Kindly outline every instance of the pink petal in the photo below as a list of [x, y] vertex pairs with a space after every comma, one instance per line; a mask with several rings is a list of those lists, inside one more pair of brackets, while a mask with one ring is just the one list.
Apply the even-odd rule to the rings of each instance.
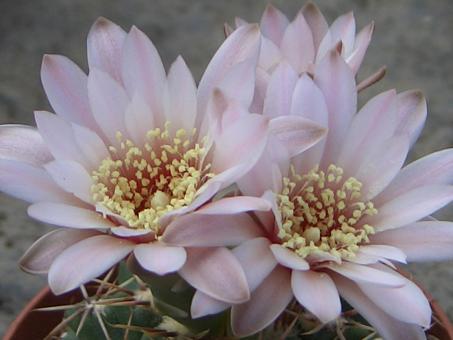
[[370, 42], [373, 34], [374, 28], [374, 21], [361, 30], [355, 38], [354, 49], [350, 55], [348, 56], [346, 60], [349, 65], [353, 71], [356, 75], [361, 65]]
[[405, 253], [398, 247], [394, 247], [385, 245], [375, 244], [365, 245], [360, 247], [359, 252], [368, 255], [400, 262], [402, 263], [406, 263], [406, 259], [407, 257]]
[[179, 273], [190, 285], [204, 293], [216, 299], [230, 303], [241, 303], [247, 301], [250, 297], [250, 295], [245, 274], [239, 262], [227, 248], [186, 248], [187, 260], [184, 266], [180, 269]]
[[352, 53], [354, 45], [355, 39], [355, 33], [356, 29], [354, 16], [352, 11], [345, 14], [337, 18], [331, 25], [329, 30], [331, 38], [330, 39], [330, 45], [324, 45], [325, 41], [322, 42], [319, 49], [320, 57], [322, 57], [322, 52], [327, 51], [341, 41], [343, 46], [342, 49], [342, 55], [348, 56]]
[[67, 120], [82, 125], [95, 129], [98, 127], [92, 115], [88, 100], [87, 83], [87, 76], [80, 68], [71, 61], [65, 57], [56, 55], [45, 55], [43, 59], [41, 71], [41, 79], [46, 93], [50, 103], [57, 114]]
[[136, 145], [143, 146], [146, 142], [146, 135], [148, 131], [156, 127], [153, 114], [144, 99], [139, 95], [135, 94], [126, 109], [124, 117], [124, 124], [128, 133], [132, 140]]
[[[269, 39], [262, 35], [261, 40], [261, 47], [259, 57], [257, 73], [264, 71], [266, 75], [268, 71], [272, 71], [274, 68], [283, 58], [280, 48]], [[262, 74], [259, 80], [263, 80]], [[262, 110], [257, 111], [251, 111], [254, 112], [262, 112]]]
[[155, 122], [162, 125], [164, 116], [162, 99], [164, 92], [164, 85], [166, 81], [165, 71], [159, 55], [154, 45], [143, 32], [134, 26], [128, 34], [124, 45], [122, 71], [122, 77], [128, 93], [130, 97], [137, 94], [144, 98], [147, 104], [155, 116]]
[[219, 313], [225, 310], [231, 306], [230, 304], [217, 300], [197, 290], [194, 295], [192, 300], [191, 307], [191, 317], [194, 319], [203, 317], [208, 315], [215, 314]]
[[167, 226], [162, 237], [162, 241], [170, 245], [176, 246], [195, 247], [233, 246], [252, 238], [260, 236], [262, 233], [259, 226], [248, 214], [227, 214], [217, 215], [197, 213], [191, 213], [177, 218]]
[[263, 14], [261, 19], [260, 26], [262, 33], [265, 37], [269, 39], [278, 46], [279, 46], [289, 22], [288, 18], [279, 10], [270, 4], [268, 4]]
[[363, 199], [368, 200], [373, 198], [388, 186], [388, 184], [393, 180], [400, 170], [403, 165], [409, 150], [409, 139], [405, 136], [396, 136], [388, 140], [374, 150], [370, 150], [368, 155], [364, 157], [357, 171], [353, 176], [363, 183], [362, 191]]
[[[324, 96], [319, 88], [314, 83], [312, 79], [307, 74], [303, 74], [298, 80], [292, 97], [291, 110], [291, 115], [298, 115], [317, 123], [326, 128], [328, 127], [328, 112]], [[319, 164], [325, 147], [325, 139], [323, 139], [314, 146], [307, 150], [294, 159], [295, 168], [302, 173], [306, 173], [315, 167], [315, 165]]]
[[263, 237], [250, 240], [244, 242], [240, 245], [232, 250], [233, 254], [239, 261], [244, 270], [250, 290], [253, 292], [266, 278], [273, 271], [277, 264], [277, 262], [269, 248], [270, 244], [269, 240]]
[[126, 93], [119, 83], [106, 73], [95, 68], [92, 68], [89, 73], [88, 84], [89, 98], [94, 117], [100, 128], [109, 140], [112, 145], [116, 145], [118, 142], [116, 136], [117, 131], [124, 133], [126, 129], [124, 123], [124, 114], [129, 100]]
[[306, 71], [309, 64], [314, 62], [315, 56], [314, 42], [311, 30], [302, 13], [303, 12], [299, 12], [294, 20], [290, 23], [286, 29], [280, 46], [282, 53], [297, 72], [300, 73]]
[[291, 269], [303, 271], [304, 270], [310, 270], [310, 265], [305, 260], [296, 254], [292, 251], [278, 244], [272, 244], [270, 248], [271, 248], [273, 254], [280, 265], [287, 267]]
[[268, 121], [262, 115], [254, 114], [249, 114], [238, 120], [224, 129], [223, 133], [216, 138], [215, 143], [215, 153], [212, 162], [212, 171], [219, 174], [224, 171], [238, 165], [244, 166], [243, 174], [250, 169], [259, 158], [266, 144], [268, 128]]
[[0, 125], [0, 159], [7, 159], [24, 162], [28, 163], [35, 166], [39, 166], [51, 160], [52, 156], [38, 131], [32, 127], [24, 125], [12, 125]]
[[196, 212], [203, 214], [211, 215], [224, 214], [235, 214], [243, 212], [252, 211], [269, 211], [271, 208], [271, 206], [267, 200], [258, 197], [239, 196], [235, 197], [226, 197], [210, 203], [204, 206]]
[[414, 162], [403, 168], [390, 184], [374, 201], [379, 205], [391, 199], [411, 190], [422, 186], [442, 184], [453, 184], [453, 149], [446, 149], [428, 155]]
[[317, 50], [322, 40], [326, 34], [328, 30], [328, 26], [327, 22], [318, 7], [312, 2], [306, 3], [302, 9], [302, 12], [304, 16], [306, 21], [312, 32], [315, 50]]
[[76, 161], [86, 166], [90, 164], [89, 163], [82, 153], [74, 137], [74, 134], [70, 123], [57, 115], [43, 111], [35, 111], [35, 119], [39, 132], [55, 159], [60, 160], [69, 160]]
[[29, 164], [13, 160], [8, 160], [0, 159], [0, 190], [5, 193], [14, 197], [33, 203], [42, 201], [61, 202], [74, 203], [81, 202], [72, 195], [67, 193], [60, 188], [56, 184], [45, 170], [40, 167], [36, 167]]
[[181, 56], [179, 56], [170, 68], [168, 76], [168, 107], [166, 113], [166, 120], [173, 124], [169, 126], [176, 131], [181, 128], [183, 128], [187, 131], [191, 131], [194, 126], [196, 117], [197, 109], [196, 85], [191, 73]]
[[140, 265], [145, 269], [160, 275], [164, 275], [169, 273], [179, 271], [186, 261], [186, 252], [184, 248], [167, 246], [158, 242], [152, 242], [154, 243], [140, 244], [134, 248], [134, 255]]
[[349, 169], [348, 171], [352, 174], [357, 170], [359, 165], [364, 162], [363, 160], [371, 151], [393, 135], [397, 121], [397, 96], [395, 90], [389, 90], [374, 97], [366, 103], [353, 119], [342, 146], [341, 152], [338, 159], [339, 166]]
[[44, 235], [33, 243], [24, 254], [19, 261], [20, 268], [29, 273], [36, 274], [43, 274], [47, 273], [52, 263], [56, 257], [66, 249], [76, 243], [82, 240], [100, 234], [93, 230], [82, 230], [62, 229], [58, 229]]
[[90, 70], [96, 68], [107, 73], [118, 82], [121, 82], [121, 67], [122, 49], [126, 36], [126, 32], [120, 27], [106, 18], [100, 17], [95, 22], [91, 28], [87, 40], [88, 63]]
[[91, 166], [90, 169], [97, 169], [103, 160], [111, 156], [106, 146], [100, 136], [91, 130], [87, 128], [74, 124], [72, 124], [72, 130], [74, 137], [76, 143], [78, 147], [83, 155], [85, 160]]
[[269, 127], [270, 131], [276, 138], [287, 150], [290, 158], [291, 157], [295, 156], [310, 148], [321, 140], [327, 133], [326, 129], [310, 120], [301, 117], [293, 116], [281, 116], [270, 120]]
[[336, 319], [341, 314], [341, 304], [339, 295], [334, 282], [326, 273], [321, 273], [313, 271], [304, 271], [292, 270], [291, 282], [292, 290], [298, 302], [312, 313], [323, 323], [327, 323]]
[[97, 212], [74, 206], [58, 203], [39, 202], [32, 205], [28, 208], [28, 213], [31, 217], [46, 223], [64, 227], [83, 229], [106, 229], [114, 226], [109, 220], [104, 218]]
[[293, 68], [286, 62], [281, 62], [273, 73], [270, 79], [265, 98], [263, 111], [263, 115], [272, 118], [284, 115], [288, 115], [290, 111], [292, 94], [297, 80], [297, 74]]
[[100, 235], [87, 238], [71, 246], [65, 250], [53, 261], [48, 274], [49, 285], [53, 293], [57, 295], [67, 292], [97, 277], [109, 269], [124, 258], [127, 254], [133, 250], [134, 244], [124, 240], [105, 235]]
[[141, 236], [144, 236], [152, 238], [154, 237], [154, 232], [151, 231], [147, 229], [133, 229], [129, 227], [121, 226], [117, 226], [119, 227], [114, 227], [110, 228], [110, 231], [115, 235], [120, 237], [129, 238]]
[[254, 94], [256, 66], [256, 59], [250, 58], [232, 66], [229, 71], [219, 83], [218, 88], [224, 93], [227, 98], [233, 99], [239, 103], [245, 108], [250, 107]]
[[274, 321], [283, 311], [287, 306], [293, 297], [290, 284], [290, 271], [278, 265], [273, 271], [252, 294], [248, 302], [238, 305], [233, 306], [231, 314], [231, 324], [234, 335], [241, 337], [249, 336], [263, 329]]
[[93, 183], [90, 175], [81, 164], [73, 161], [51, 161], [44, 166], [46, 170], [57, 184], [61, 188], [67, 192], [72, 193], [77, 197], [88, 203], [92, 203], [91, 187]]
[[427, 112], [427, 107], [426, 100], [422, 92], [418, 90], [411, 90], [398, 94], [398, 117], [400, 122], [396, 130], [396, 133], [409, 135], [411, 140], [411, 145], [415, 143], [421, 131], [426, 120]]
[[340, 264], [330, 264], [325, 266], [325, 267], [346, 277], [351, 280], [358, 282], [371, 283], [378, 285], [390, 287], [399, 287], [404, 286], [405, 282], [396, 272], [391, 273], [374, 268], [370, 266], [355, 264], [347, 262], [344, 262]]
[[426, 338], [425, 334], [421, 327], [413, 324], [404, 323], [393, 318], [377, 306], [352, 282], [336, 275], [334, 280], [341, 295], [353, 307], [372, 325], [383, 338], [390, 340], [410, 339], [419, 340], [425, 340]]
[[124, 124], [126, 128], [127, 133], [135, 144], [139, 146], [143, 146], [146, 142], [146, 133], [150, 130], [155, 127], [154, 119], [153, 114], [143, 98], [136, 94], [129, 103], [124, 114]]
[[386, 244], [397, 248], [404, 252], [407, 256], [407, 260], [420, 262], [429, 261], [441, 261], [453, 259], [453, 247], [451, 246], [453, 241], [453, 222], [424, 221], [413, 223], [413, 224], [395, 229], [388, 230], [372, 235], [371, 239], [373, 244]]
[[363, 223], [368, 223], [374, 226], [377, 231], [382, 231], [390, 229], [394, 229], [419, 220], [431, 214], [444, 206], [453, 200], [453, 187], [444, 185], [430, 185], [417, 188], [407, 192], [389, 201], [378, 207], [378, 214], [364, 220]]
[[[232, 66], [245, 60], [250, 59], [257, 60], [260, 47], [260, 32], [257, 25], [251, 25], [247, 24], [242, 26], [237, 29], [229, 36], [218, 50], [207, 67], [199, 83], [198, 90], [198, 102], [199, 104], [198, 111], [204, 114], [210, 97], [213, 91], [229, 71]], [[203, 117], [200, 113], [197, 119], [197, 126], [200, 126]]]
[[384, 287], [368, 283], [366, 284], [359, 284], [360, 289], [364, 292], [369, 299], [386, 313], [391, 316], [401, 321], [419, 325], [425, 328], [429, 328], [431, 321], [431, 310], [430, 305], [426, 297], [420, 289], [412, 282], [406, 279], [405, 280], [405, 285], [401, 287], [395, 288]]
[[324, 95], [329, 113], [328, 124], [329, 129], [323, 159], [323, 164], [328, 165], [334, 163], [338, 156], [339, 151], [347, 133], [352, 117], [356, 113], [357, 97], [356, 86], [353, 73], [349, 67], [335, 50], [329, 52], [323, 60], [316, 66], [314, 80], [316, 84], [321, 90]]

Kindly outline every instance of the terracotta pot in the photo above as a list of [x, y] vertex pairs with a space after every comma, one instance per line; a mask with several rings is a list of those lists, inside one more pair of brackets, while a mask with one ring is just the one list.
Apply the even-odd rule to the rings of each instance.
[[[47, 286], [39, 292], [25, 307], [18, 316], [12, 323], [8, 329], [3, 339], [4, 340], [42, 339], [52, 331], [59, 323], [63, 317], [63, 312], [47, 312], [33, 311], [37, 308], [69, 304], [80, 301], [81, 297], [80, 293], [76, 291], [59, 296], [54, 296]], [[424, 291], [431, 305], [436, 321], [429, 331], [429, 334], [433, 335], [442, 340], [453, 340], [453, 325], [450, 321], [447, 316], [438, 303], [431, 295]]]
[[3, 339], [4, 340], [15, 340], [38, 339], [43, 339], [59, 324], [63, 317], [64, 312], [60, 311], [36, 311], [33, 309], [45, 307], [71, 304], [81, 300], [81, 294], [77, 291], [70, 292], [59, 296], [54, 296], [47, 286], [39, 292], [24, 308], [9, 327]]

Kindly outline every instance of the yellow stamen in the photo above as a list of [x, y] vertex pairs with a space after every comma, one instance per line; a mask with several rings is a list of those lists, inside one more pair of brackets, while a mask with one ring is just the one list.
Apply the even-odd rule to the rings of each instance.
[[170, 122], [166, 122], [163, 130], [156, 128], [147, 132], [145, 144], [141, 147], [136, 146], [133, 142], [124, 138], [121, 132], [117, 132], [115, 136], [118, 142], [118, 147], [109, 146], [111, 156], [103, 160], [97, 169], [92, 173], [93, 184], [91, 189], [94, 201], [102, 205], [128, 222], [130, 228], [144, 228], [159, 233], [159, 218], [168, 212], [188, 205], [192, 202], [198, 189], [214, 174], [209, 172], [210, 164], [203, 165], [203, 159], [207, 151], [204, 146], [195, 143], [193, 133], [180, 128], [173, 135], [170, 131]]
[[282, 225], [277, 235], [281, 240], [283, 246], [289, 248], [303, 258], [320, 251], [327, 252], [340, 259], [346, 259], [354, 257], [360, 245], [369, 242], [368, 235], [375, 233], [371, 225], [360, 223], [363, 217], [378, 214], [371, 201], [360, 202], [362, 183], [354, 177], [343, 179], [343, 169], [331, 164], [325, 172], [316, 167], [303, 176], [296, 173], [294, 167], [291, 167], [290, 178], [283, 178], [283, 188], [281, 194], [277, 195], [277, 203], [282, 216]]

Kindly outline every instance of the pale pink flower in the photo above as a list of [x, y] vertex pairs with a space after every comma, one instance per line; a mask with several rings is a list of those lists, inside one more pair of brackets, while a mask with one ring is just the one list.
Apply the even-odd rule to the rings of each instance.
[[[253, 197], [239, 197], [211, 200], [215, 194], [232, 184], [250, 169], [260, 156], [266, 144], [270, 119], [247, 111], [253, 97], [254, 71], [245, 83], [241, 81], [243, 68], [255, 70], [260, 46], [260, 35], [256, 25], [244, 25], [227, 39], [211, 61], [197, 88], [191, 74], [182, 58], [178, 56], [167, 75], [153, 43], [135, 26], [127, 33], [110, 21], [100, 17], [93, 26], [88, 37], [88, 62], [90, 71], [88, 77], [79, 67], [63, 56], [49, 55], [44, 57], [41, 75], [45, 91], [56, 114], [39, 111], [35, 114], [38, 129], [17, 125], [0, 126], [0, 190], [31, 203], [28, 214], [41, 221], [63, 227], [45, 235], [34, 243], [21, 260], [21, 267], [32, 273], [48, 273], [49, 285], [56, 294], [67, 292], [100, 275], [132, 252], [143, 268], [161, 275], [176, 271], [194, 287], [215, 298], [232, 303], [244, 302], [250, 297], [245, 275], [238, 261], [226, 247], [212, 247], [213, 233], [222, 238], [222, 245], [236, 245], [247, 239], [261, 236], [262, 232], [245, 212], [252, 210], [270, 210], [268, 201]], [[179, 225], [200, 227], [197, 232], [184, 236], [191, 247], [170, 246], [163, 241], [167, 230], [175, 230]], [[241, 114], [227, 123], [221, 120], [223, 112], [231, 109], [231, 105]], [[213, 92], [223, 100], [221, 108], [210, 100]], [[322, 134], [308, 142], [311, 146]], [[229, 98], [236, 98], [230, 106]]]
[[[331, 49], [336, 48], [352, 70], [355, 75], [358, 71], [363, 60], [374, 30], [374, 22], [369, 24], [356, 35], [356, 23], [352, 11], [339, 17], [329, 26], [326, 20], [316, 5], [312, 3], [307, 3], [291, 22], [280, 10], [269, 4], [261, 17], [260, 26], [262, 43], [256, 78], [256, 88], [255, 95], [251, 108], [253, 112], [263, 112], [263, 102], [271, 75], [281, 62], [289, 63], [296, 73], [300, 75], [305, 72], [313, 73], [316, 64], [320, 62]], [[248, 23], [244, 20], [237, 18], [235, 23], [236, 29]], [[232, 27], [226, 26], [226, 35], [233, 31]]]
[[[271, 323], [281, 314], [293, 297], [324, 324], [337, 318], [341, 311], [340, 295], [362, 314], [385, 339], [425, 339], [423, 328], [430, 327], [431, 313], [429, 302], [417, 286], [397, 272], [394, 262], [453, 259], [453, 222], [436, 221], [428, 216], [453, 200], [453, 150], [449, 149], [431, 154], [402, 168], [409, 149], [418, 136], [426, 118], [426, 102], [420, 91], [408, 91], [398, 94], [392, 89], [373, 98], [356, 114], [357, 96], [353, 72], [336, 50], [332, 50], [316, 67], [313, 78], [305, 74], [298, 79], [289, 100], [289, 114], [312, 119], [328, 127], [329, 131], [325, 140], [299, 155], [282, 156], [281, 148], [271, 143], [252, 171], [238, 183], [243, 194], [255, 196], [265, 195], [273, 207], [272, 212], [256, 212], [259, 223], [266, 233], [265, 237], [250, 239], [232, 250], [243, 266], [251, 292], [251, 298], [247, 303], [233, 305], [231, 313], [232, 329], [236, 335], [245, 336], [259, 331]], [[197, 291], [193, 299], [191, 310], [193, 317], [216, 313], [232, 306]]]

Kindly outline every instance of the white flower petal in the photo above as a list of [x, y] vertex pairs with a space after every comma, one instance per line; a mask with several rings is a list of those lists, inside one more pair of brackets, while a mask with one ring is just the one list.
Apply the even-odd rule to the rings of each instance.
[[369, 283], [363, 284], [359, 284], [360, 289], [363, 291], [370, 300], [385, 312], [391, 316], [401, 321], [419, 325], [425, 328], [429, 328], [431, 321], [431, 310], [430, 305], [426, 297], [420, 289], [412, 282], [406, 279], [405, 280], [405, 285], [397, 288], [380, 286]]
[[[328, 128], [328, 111], [324, 96], [321, 91], [307, 74], [303, 74], [298, 80], [293, 93], [291, 107], [291, 115], [298, 115], [317, 123], [324, 128]], [[325, 145], [325, 137], [315, 145], [298, 156], [293, 161], [298, 172], [305, 173], [314, 168], [321, 160]]]
[[267, 238], [261, 237], [250, 240], [244, 242], [240, 245], [232, 250], [233, 254], [239, 261], [244, 270], [250, 290], [253, 292], [274, 269], [276, 267], [277, 263], [269, 247], [270, 243]]
[[177, 217], [177, 218], [167, 226], [162, 237], [162, 241], [170, 245], [176, 246], [197, 247], [234, 246], [246, 240], [256, 237], [261, 236], [262, 232], [259, 226], [248, 214], [222, 214], [217, 215], [197, 213], [199, 212]]
[[140, 265], [145, 269], [160, 275], [164, 275], [169, 273], [179, 271], [186, 261], [186, 251], [181, 247], [175, 247], [167, 246], [158, 242], [151, 242], [153, 243], [139, 244], [134, 249], [134, 255]]
[[5, 124], [0, 126], [0, 159], [6, 159], [25, 162], [35, 166], [39, 166], [50, 161], [53, 158], [48, 149], [39, 132], [33, 127], [22, 125]]
[[309, 64], [314, 62], [315, 54], [313, 36], [310, 28], [304, 17], [302, 12], [299, 12], [294, 20], [290, 23], [286, 29], [280, 46], [282, 53], [299, 74], [307, 70]]
[[393, 318], [378, 307], [360, 290], [356, 284], [337, 275], [336, 274], [334, 280], [342, 297], [353, 307], [376, 329], [380, 336], [388, 340], [412, 339], [415, 340], [426, 340], [425, 333], [420, 326], [399, 321]]
[[51, 265], [48, 276], [49, 285], [53, 293], [57, 295], [62, 294], [76, 288], [85, 283], [97, 277], [109, 269], [124, 258], [127, 254], [133, 250], [134, 244], [131, 242], [105, 235], [100, 235], [87, 238], [69, 247], [60, 254]]
[[375, 215], [371, 217], [367, 217], [363, 222], [373, 225], [377, 231], [382, 231], [390, 229], [394, 229], [419, 220], [431, 214], [444, 206], [453, 200], [453, 186], [441, 185], [430, 185], [417, 188], [409, 191], [377, 207], [379, 212]]
[[417, 90], [410, 90], [398, 94], [398, 113], [399, 123], [395, 133], [410, 135], [411, 145], [413, 145], [417, 139], [422, 129], [427, 117], [427, 108], [426, 99], [421, 91]]
[[134, 26], [128, 34], [124, 45], [122, 67], [122, 77], [129, 96], [133, 97], [136, 93], [146, 100], [145, 101], [154, 115], [154, 120], [158, 126], [164, 124], [163, 97], [166, 80], [165, 71], [159, 55], [154, 45], [143, 32]]
[[20, 268], [25, 271], [34, 274], [43, 274], [47, 273], [52, 263], [59, 254], [72, 245], [82, 240], [100, 234], [96, 231], [90, 230], [57, 229], [44, 235], [33, 243], [24, 254], [19, 261]]
[[384, 191], [373, 200], [376, 204], [380, 205], [384, 202], [391, 200], [391, 199], [411, 190], [422, 186], [442, 184], [453, 184], [453, 149], [446, 149], [428, 155], [404, 167]]
[[292, 251], [278, 244], [274, 244], [270, 247], [276, 259], [281, 265], [295, 270], [309, 270], [310, 267], [309, 263], [299, 256]]
[[328, 274], [312, 271], [305, 271], [293, 270], [292, 273], [291, 280], [292, 290], [298, 302], [312, 313], [323, 323], [327, 323], [336, 319], [341, 314], [341, 304], [339, 295], [337, 290], [335, 284]]
[[27, 163], [11, 160], [0, 159], [0, 190], [5, 193], [14, 197], [33, 203], [43, 201], [57, 202], [74, 203], [80, 202], [77, 198], [61, 189], [52, 179], [46, 171], [40, 167], [36, 167]]
[[28, 215], [43, 222], [59, 226], [80, 229], [106, 229], [114, 226], [114, 224], [107, 219], [103, 218], [100, 214], [94, 211], [86, 209], [65, 204], [57, 203], [42, 202], [31, 205], [28, 209]]
[[170, 128], [176, 131], [182, 128], [189, 132], [191, 131], [194, 126], [197, 112], [197, 92], [196, 85], [191, 73], [183, 59], [179, 56], [170, 68], [168, 75], [168, 101], [166, 113], [166, 120], [171, 122]]
[[41, 71], [41, 78], [45, 91], [50, 103], [57, 114], [66, 120], [89, 127], [94, 130], [97, 130], [97, 125], [92, 115], [88, 99], [87, 80], [86, 74], [76, 65], [66, 57], [55, 55], [45, 55], [43, 59]]
[[328, 30], [328, 25], [326, 20], [317, 6], [313, 2], [308, 2], [303, 6], [302, 11], [306, 21], [311, 30], [313, 37], [315, 51], [318, 49], [321, 42]]
[[88, 90], [90, 103], [94, 117], [99, 126], [112, 145], [116, 145], [118, 142], [116, 138], [116, 133], [119, 132], [123, 133], [126, 131], [124, 123], [124, 116], [126, 109], [129, 100], [126, 93], [119, 83], [113, 79], [110, 75], [94, 67], [90, 72], [88, 79]]
[[279, 46], [283, 37], [283, 35], [289, 23], [288, 18], [279, 10], [270, 4], [268, 4], [262, 16], [260, 23], [260, 27], [263, 35], [269, 39], [275, 44]]
[[321, 126], [307, 119], [296, 116], [281, 116], [271, 120], [269, 123], [269, 127], [270, 131], [275, 137], [287, 150], [290, 158], [291, 157], [295, 156], [310, 148], [326, 136], [327, 130]]
[[92, 26], [88, 34], [87, 41], [88, 64], [90, 69], [96, 68], [107, 73], [118, 82], [121, 82], [121, 67], [122, 49], [126, 36], [126, 32], [120, 27], [106, 18], [99, 17]]
[[347, 62], [356, 75], [361, 65], [370, 42], [373, 34], [374, 28], [374, 21], [361, 30], [356, 36], [354, 45], [354, 49], [351, 53], [346, 59]]
[[373, 244], [386, 244], [398, 248], [406, 254], [409, 262], [415, 261], [419, 262], [428, 261], [441, 261], [453, 259], [453, 249], [452, 245], [453, 239], [453, 222], [435, 221], [421, 221], [400, 228], [388, 230], [372, 235], [370, 239]]
[[340, 264], [329, 264], [325, 266], [325, 267], [346, 277], [351, 280], [358, 282], [372, 283], [378, 285], [390, 287], [402, 287], [405, 283], [404, 279], [399, 276], [396, 272], [392, 273], [384, 271], [374, 268], [370, 266], [355, 264], [347, 262], [344, 262]]
[[73, 161], [53, 161], [46, 164], [45, 168], [52, 177], [55, 182], [64, 190], [75, 195], [75, 196], [88, 203], [92, 203], [91, 187], [93, 183], [91, 176], [81, 164]]
[[247, 24], [240, 27], [231, 34], [217, 51], [207, 67], [199, 83], [198, 90], [198, 109], [199, 113], [197, 117], [197, 126], [200, 126], [210, 97], [213, 91], [229, 71], [232, 66], [250, 58], [257, 60], [260, 47], [260, 32], [257, 25], [251, 25]]
[[233, 306], [231, 314], [231, 324], [234, 335], [241, 337], [245, 337], [253, 334], [263, 329], [274, 321], [282, 312], [287, 306], [293, 297], [290, 284], [290, 271], [278, 265], [273, 271], [252, 294], [250, 300], [242, 304]]
[[245, 275], [239, 262], [227, 248], [186, 248], [187, 256], [187, 260], [184, 266], [180, 269], [179, 273], [182, 277], [186, 281], [195, 288], [212, 297], [219, 300], [230, 303], [241, 303], [246, 301], [250, 298], [250, 294]]
[[286, 62], [281, 62], [272, 74], [268, 85], [264, 103], [263, 114], [265, 116], [271, 118], [287, 115], [290, 113], [292, 95], [297, 79], [297, 74], [291, 65]]
[[203, 317], [208, 315], [220, 313], [231, 306], [230, 304], [214, 299], [198, 290], [194, 294], [191, 305], [191, 317], [194, 319]]
[[314, 80], [316, 84], [321, 90], [324, 95], [329, 113], [328, 124], [329, 131], [327, 136], [326, 145], [323, 158], [323, 165], [328, 165], [336, 162], [339, 151], [346, 135], [353, 116], [356, 112], [357, 98], [356, 86], [353, 73], [340, 55], [335, 50], [331, 50], [317, 65], [315, 71]]
[[90, 164], [88, 160], [83, 155], [75, 139], [71, 124], [55, 114], [43, 111], [35, 111], [35, 119], [39, 132], [53, 156], [57, 160], [69, 160], [76, 161], [86, 166]]

